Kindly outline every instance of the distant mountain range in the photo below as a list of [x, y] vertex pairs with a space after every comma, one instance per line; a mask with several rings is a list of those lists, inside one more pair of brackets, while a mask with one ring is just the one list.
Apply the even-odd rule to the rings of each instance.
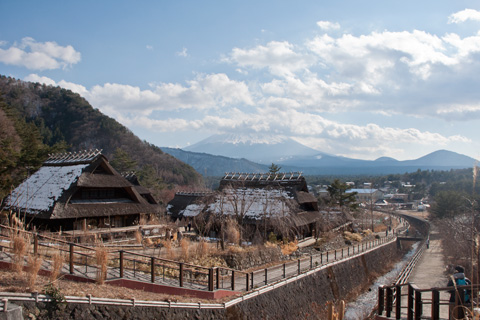
[[211, 154], [233, 158], [243, 158], [257, 163], [269, 165], [273, 162], [275, 163], [288, 160], [299, 155], [304, 156], [315, 156], [321, 152], [303, 145], [289, 138], [281, 137], [270, 135], [269, 136], [252, 134], [248, 135], [230, 134], [221, 134], [215, 135], [183, 149], [186, 151]]
[[190, 165], [205, 176], [220, 176], [227, 172], [267, 172], [269, 166], [274, 163], [282, 167], [282, 171], [300, 171], [308, 175], [364, 175], [392, 174], [410, 172], [420, 170], [445, 170], [467, 168], [473, 167], [476, 160], [468, 156], [445, 150], [440, 150], [413, 160], [400, 161], [389, 157], [382, 157], [375, 160], [362, 160], [342, 157], [320, 152], [305, 146], [288, 138], [227, 135], [215, 135], [185, 149], [162, 148], [163, 151]]

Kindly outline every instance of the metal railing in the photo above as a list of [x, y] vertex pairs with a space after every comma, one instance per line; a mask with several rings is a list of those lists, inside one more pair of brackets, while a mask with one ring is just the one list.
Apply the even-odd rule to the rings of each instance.
[[[326, 264], [355, 256], [376, 248], [382, 245], [396, 240], [396, 236], [391, 234], [388, 236], [379, 238], [338, 249], [321, 252], [270, 267], [248, 272], [222, 267], [206, 267], [142, 254], [124, 250], [108, 250], [108, 261], [107, 280], [122, 279], [127, 279], [177, 287], [183, 287], [188, 289], [213, 291], [218, 289], [247, 292], [314, 269]], [[12, 246], [9, 241], [13, 232], [22, 233], [30, 244], [30, 252], [35, 255], [41, 255], [45, 257], [42, 269], [47, 270], [52, 270], [52, 262], [47, 260], [52, 258], [56, 249], [67, 257], [62, 272], [95, 280], [98, 274], [99, 267], [96, 261], [96, 249], [86, 246], [50, 237], [5, 226], [0, 226], [0, 248], [3, 253], [0, 257], [5, 260], [13, 259]], [[10, 256], [6, 255], [10, 250]]]

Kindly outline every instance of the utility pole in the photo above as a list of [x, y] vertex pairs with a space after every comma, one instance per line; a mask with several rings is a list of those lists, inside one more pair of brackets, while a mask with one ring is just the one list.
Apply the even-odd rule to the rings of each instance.
[[374, 226], [373, 209], [373, 199], [372, 184], [370, 187], [370, 204], [371, 216], [372, 232], [374, 232]]

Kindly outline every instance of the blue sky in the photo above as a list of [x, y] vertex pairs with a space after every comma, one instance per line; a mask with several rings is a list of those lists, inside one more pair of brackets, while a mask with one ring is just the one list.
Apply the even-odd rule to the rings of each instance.
[[324, 152], [361, 159], [375, 159], [381, 156], [390, 156], [400, 160], [417, 158], [438, 149], [447, 149], [480, 159], [480, 3], [472, 1], [186, 1], [44, 1], [2, 0], [0, 4], [0, 73], [20, 79], [64, 87], [80, 93], [95, 107], [125, 125], [141, 138], [158, 146], [185, 147], [217, 133], [272, 134], [292, 138], [308, 146]]

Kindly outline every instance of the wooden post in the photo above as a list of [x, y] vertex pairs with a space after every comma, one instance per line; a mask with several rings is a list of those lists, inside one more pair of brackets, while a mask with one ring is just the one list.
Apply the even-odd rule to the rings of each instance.
[[[234, 291], [235, 289], [235, 272], [236, 271], [232, 270], [231, 283], [231, 290]], [[248, 272], [246, 275], [247, 280], [246, 278], [246, 291], [248, 291]]]
[[338, 260], [337, 259], [337, 251], [335, 248], [334, 255], [334, 261]]
[[267, 277], [268, 270], [266, 267], [264, 271], [265, 273], [265, 280], [264, 281], [266, 286], [268, 283], [268, 275]]
[[179, 263], [179, 286], [182, 287], [183, 287], [183, 280], [184, 276], [183, 278], [184, 268], [184, 263]]
[[219, 289], [220, 287], [220, 268], [217, 267], [216, 270], [216, 288]]
[[[246, 290], [248, 293], [249, 289], [249, 273], [246, 273]], [[235, 273], [232, 271], [233, 272], [232, 275], [232, 280], [234, 279], [233, 274]], [[232, 286], [232, 290], [234, 290], [234, 286]]]
[[379, 286], [378, 289], [378, 305], [377, 314], [381, 316], [384, 310], [385, 302], [384, 292], [384, 288], [383, 286]]
[[386, 290], [386, 317], [391, 317], [391, 313], [393, 308], [393, 291], [391, 287], [387, 287]]
[[34, 239], [34, 255], [37, 255], [38, 253], [38, 234], [35, 234]]
[[439, 311], [440, 305], [440, 293], [438, 290], [434, 289], [432, 289], [432, 299], [431, 316], [432, 320], [438, 320], [440, 316], [440, 309]]
[[119, 255], [120, 253], [119, 260], [119, 268], [120, 278], [123, 278], [124, 276], [124, 251], [122, 250], [120, 250]]
[[208, 290], [210, 291], [214, 291], [214, 270], [213, 268], [209, 268], [208, 279]]
[[151, 282], [154, 283], [155, 281], [155, 258], [153, 257], [151, 257]]
[[251, 280], [251, 289], [254, 289], [254, 272], [251, 272], [250, 276]]
[[396, 285], [395, 297], [396, 302], [395, 309], [395, 318], [397, 319], [401, 319], [401, 308], [402, 296], [401, 294], [402, 290], [402, 286], [400, 285]]
[[314, 256], [310, 255], [310, 269], [314, 268], [313, 267], [313, 257]]
[[421, 291], [416, 290], [415, 293], [415, 320], [420, 320], [422, 316], [423, 312], [422, 303], [422, 295]]
[[409, 284], [408, 287], [408, 295], [407, 306], [408, 304], [407, 311], [407, 319], [409, 320], [413, 320], [414, 310], [414, 296], [415, 292], [414, 288], [412, 284]]
[[286, 278], [286, 265], [284, 262], [283, 267], [283, 278]]
[[69, 249], [69, 270], [70, 274], [73, 274], [74, 272], [74, 265], [73, 261], [74, 257], [74, 245], [71, 243], [70, 242]]
[[301, 265], [301, 261], [299, 258], [298, 261], [298, 274], [302, 273], [301, 272], [301, 266], [300, 263]]

